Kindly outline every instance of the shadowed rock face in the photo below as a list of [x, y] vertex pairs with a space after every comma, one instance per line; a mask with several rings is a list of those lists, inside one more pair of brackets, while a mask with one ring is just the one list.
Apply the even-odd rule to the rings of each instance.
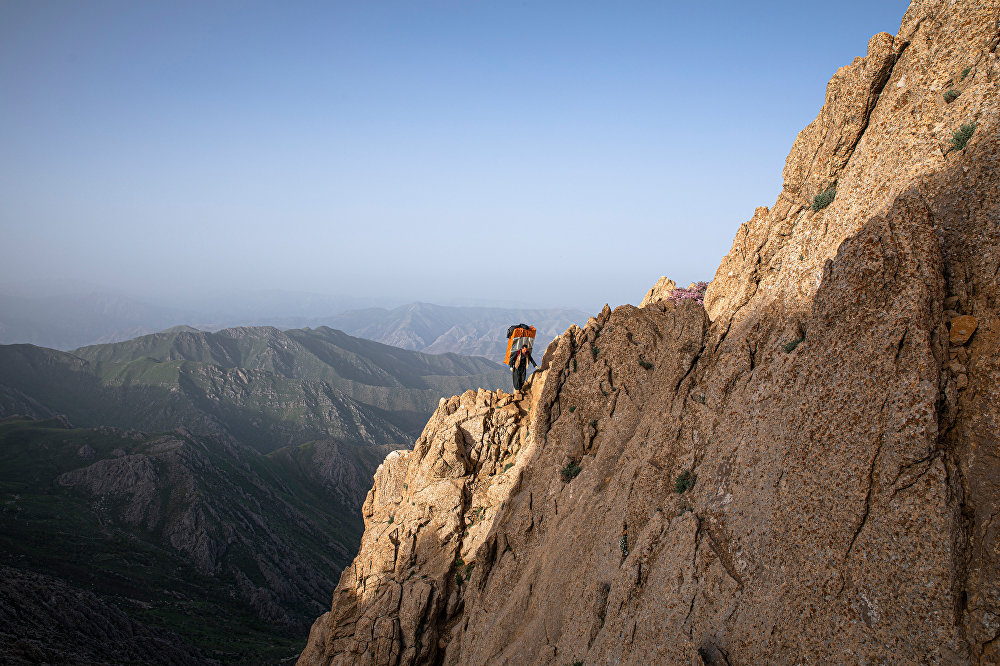
[[[582, 329], [574, 327], [550, 345], [526, 395], [468, 394], [439, 407], [414, 451], [387, 458], [366, 503], [366, 532], [360, 553], [341, 579], [330, 612], [316, 622], [300, 664], [831, 663], [996, 663], [1000, 658], [1000, 555], [996, 516], [1000, 502], [1000, 315], [1000, 158], [997, 90], [1000, 2], [914, 2], [896, 36], [873, 37], [867, 56], [834, 75], [823, 111], [792, 148], [779, 201], [742, 226], [707, 293], [704, 308], [692, 301], [606, 309]], [[947, 150], [951, 131], [972, 120], [979, 126], [964, 150]], [[823, 210], [808, 209], [811, 198], [836, 179], [837, 198]], [[962, 94], [949, 104], [942, 94], [953, 87]]]

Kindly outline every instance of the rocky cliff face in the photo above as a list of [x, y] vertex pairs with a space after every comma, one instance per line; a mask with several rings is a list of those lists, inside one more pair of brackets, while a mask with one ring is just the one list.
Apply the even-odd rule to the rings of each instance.
[[[317, 620], [299, 664], [749, 663], [997, 663], [1000, 659], [1000, 445], [1000, 319], [999, 84], [1000, 1], [913, 2], [897, 35], [875, 35], [866, 56], [835, 73], [818, 118], [799, 135], [786, 164], [784, 189], [772, 209], [761, 208], [740, 229], [706, 294], [704, 307], [692, 300], [673, 305], [651, 294], [641, 307], [609, 309], [554, 341], [525, 394], [470, 393], [440, 406], [413, 450], [389, 455], [365, 504], [366, 531], [359, 555], [340, 579], [331, 611]], [[974, 122], [975, 130], [965, 146], [952, 133]]]

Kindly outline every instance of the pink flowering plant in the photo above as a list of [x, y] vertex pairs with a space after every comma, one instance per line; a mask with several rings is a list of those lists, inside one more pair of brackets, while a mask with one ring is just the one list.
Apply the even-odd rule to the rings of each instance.
[[700, 281], [690, 288], [675, 288], [670, 295], [665, 298], [665, 301], [676, 304], [686, 300], [693, 300], [702, 305], [704, 301], [704, 296], [707, 289], [708, 283], [704, 281]]

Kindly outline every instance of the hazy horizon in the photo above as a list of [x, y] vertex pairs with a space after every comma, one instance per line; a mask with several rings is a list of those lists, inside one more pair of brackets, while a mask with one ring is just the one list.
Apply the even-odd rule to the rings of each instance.
[[389, 306], [413, 302], [597, 309], [604, 304], [636, 303], [661, 274], [685, 283], [711, 277], [737, 230], [757, 206], [771, 206], [780, 190], [783, 162], [797, 133], [815, 118], [823, 102], [826, 83], [838, 68], [865, 54], [868, 39], [879, 31], [897, 32], [907, 1], [848, 1], [835, 11], [808, 3], [716, 3], [711, 9], [675, 3], [552, 2], [541, 6], [475, 2], [298, 3], [242, 2], [11, 2], [0, 7], [0, 216], [0, 293], [35, 284], [91, 285], [155, 302], [195, 300], [208, 295], [271, 291], [315, 295]]

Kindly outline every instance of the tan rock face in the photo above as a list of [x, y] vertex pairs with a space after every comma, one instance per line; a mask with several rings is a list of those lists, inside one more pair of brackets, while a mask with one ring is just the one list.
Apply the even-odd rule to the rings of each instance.
[[374, 486], [362, 507], [366, 526], [360, 555], [342, 577], [334, 595], [334, 609], [316, 622], [299, 663], [421, 663], [432, 659], [451, 638], [451, 618], [459, 617], [465, 586], [480, 561], [477, 554], [513, 487], [518, 483], [531, 441], [526, 419], [538, 381], [531, 382], [520, 401], [503, 392], [473, 391], [441, 402], [412, 451], [393, 451], [376, 472]]
[[669, 279], [663, 275], [646, 294], [640, 303], [639, 307], [643, 307], [659, 301], [669, 296], [677, 286], [675, 281]]
[[978, 322], [976, 318], [968, 315], [961, 315], [951, 319], [950, 324], [950, 342], [954, 345], [963, 345], [967, 343], [977, 328]]
[[[550, 344], [528, 395], [517, 403], [502, 393], [463, 396], [440, 407], [413, 451], [386, 461], [366, 504], [367, 529], [361, 551], [336, 590], [332, 611], [318, 621], [300, 663], [564, 664], [569, 663], [1000, 663], [1000, 398], [1000, 157], [997, 92], [1000, 1], [914, 2], [897, 36], [877, 35], [865, 56], [834, 75], [822, 113], [793, 146], [780, 199], [741, 227], [707, 294], [705, 304], [655, 302], [605, 311]], [[970, 119], [979, 125], [966, 149], [946, 151], [951, 131]], [[812, 196], [836, 179], [837, 198], [820, 212], [808, 209]], [[979, 322], [971, 338], [952, 340], [964, 315]], [[949, 104], [942, 93], [958, 85], [963, 93]]]

